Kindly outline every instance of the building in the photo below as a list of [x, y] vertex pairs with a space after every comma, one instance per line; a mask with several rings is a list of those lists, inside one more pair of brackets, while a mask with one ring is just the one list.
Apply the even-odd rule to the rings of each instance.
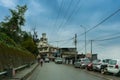
[[77, 55], [76, 50], [75, 48], [59, 48], [59, 52], [62, 58], [63, 57], [75, 56], [76, 53]]
[[97, 58], [97, 54], [95, 54], [87, 53], [86, 56], [88, 58], [91, 60], [96, 60]]
[[51, 59], [55, 58], [54, 57], [54, 53], [56, 53], [58, 48], [51, 46], [53, 45], [48, 44], [48, 38], [46, 37], [46, 33], [42, 33], [42, 36], [37, 44], [39, 52], [40, 55], [42, 55], [40, 56], [44, 58], [47, 57]]

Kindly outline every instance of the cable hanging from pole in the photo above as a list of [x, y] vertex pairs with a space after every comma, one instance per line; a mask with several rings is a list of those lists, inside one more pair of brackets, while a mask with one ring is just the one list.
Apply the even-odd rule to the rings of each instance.
[[[94, 26], [88, 30], [86, 32], [87, 33], [92, 30], [98, 27], [100, 26], [98, 25], [100, 25], [106, 21], [119, 12], [120, 12], [120, 9], [117, 9], [117, 10], [107, 17], [99, 23]], [[86, 34], [85, 33], [85, 32], [81, 34], [79, 36]]]

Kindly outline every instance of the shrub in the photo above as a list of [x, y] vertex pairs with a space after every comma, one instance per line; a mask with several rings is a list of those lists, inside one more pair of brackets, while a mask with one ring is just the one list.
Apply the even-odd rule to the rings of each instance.
[[0, 43], [0, 71], [3, 71], [5, 69], [9, 69], [7, 68], [13, 67], [14, 68], [22, 65], [27, 64], [35, 60], [35, 58], [33, 54], [27, 51], [23, 51], [19, 49], [13, 47], [9, 47], [2, 43]]

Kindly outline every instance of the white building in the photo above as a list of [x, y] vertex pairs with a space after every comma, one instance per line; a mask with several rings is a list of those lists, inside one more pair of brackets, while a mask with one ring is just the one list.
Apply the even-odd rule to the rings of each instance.
[[42, 33], [42, 36], [39, 41], [37, 45], [38, 45], [38, 47], [40, 55], [45, 56], [43, 57], [54, 58], [54, 56], [53, 56], [55, 52], [56, 52], [58, 48], [54, 47], [49, 44], [48, 43], [48, 38], [46, 37], [46, 33]]

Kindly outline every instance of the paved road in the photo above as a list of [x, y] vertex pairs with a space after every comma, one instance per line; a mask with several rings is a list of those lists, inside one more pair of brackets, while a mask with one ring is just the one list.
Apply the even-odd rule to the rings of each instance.
[[43, 66], [43, 67], [38, 66], [36, 69], [27, 80], [105, 80], [105, 79], [92, 75], [82, 70], [74, 68], [75, 67], [61, 64], [56, 64], [52, 62], [48, 63], [45, 63]]

